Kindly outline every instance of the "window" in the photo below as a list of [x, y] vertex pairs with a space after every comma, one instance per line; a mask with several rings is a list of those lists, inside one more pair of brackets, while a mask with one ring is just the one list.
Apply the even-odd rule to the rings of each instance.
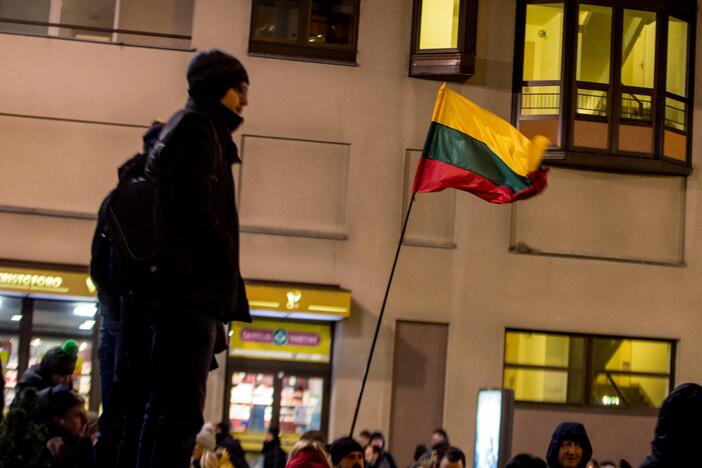
[[34, 35], [131, 45], [180, 49], [190, 49], [194, 0], [151, 0], [147, 2], [139, 0], [104, 0], [87, 2], [76, 0], [8, 0], [0, 2], [0, 32]]
[[357, 38], [360, 0], [253, 0], [249, 50], [250, 54], [257, 54], [300, 59], [356, 64]]
[[518, 5], [518, 24], [522, 29], [516, 34], [513, 119], [520, 130], [528, 136], [542, 134], [553, 142], [545, 158], [548, 164], [631, 172], [687, 175], [691, 172], [689, 134], [692, 119], [688, 111], [692, 98], [690, 54], [694, 28], [689, 26], [696, 14], [695, 2], [686, 0], [664, 3], [653, 0], [619, 0], [552, 2], [521, 0]]
[[474, 73], [477, 14], [477, 0], [414, 0], [414, 15], [409, 75], [413, 77], [452, 81], [465, 81]]
[[507, 330], [505, 339], [503, 386], [514, 391], [516, 401], [598, 407], [610, 407], [634, 409], [659, 408], [671, 389], [673, 382], [671, 377], [673, 366], [675, 345], [673, 341], [619, 337], [580, 335], [514, 330]]

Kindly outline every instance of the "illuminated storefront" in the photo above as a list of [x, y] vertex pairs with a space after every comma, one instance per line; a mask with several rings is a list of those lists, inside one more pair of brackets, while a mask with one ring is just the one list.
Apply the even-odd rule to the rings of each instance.
[[332, 354], [334, 335], [333, 322], [349, 317], [351, 297], [350, 292], [332, 287], [290, 285], [275, 283], [247, 282], [247, 290], [254, 320], [251, 324], [236, 324], [231, 328], [224, 411], [232, 426], [232, 430], [247, 452], [254, 453], [261, 450], [266, 431], [271, 427], [279, 427], [283, 450], [288, 451], [306, 430], [327, 431], [329, 407]]
[[74, 387], [86, 400], [90, 409], [97, 410], [99, 403], [99, 389], [92, 377], [96, 361], [97, 337], [95, 288], [87, 273], [78, 271], [60, 271], [0, 265], [0, 358], [5, 378], [5, 403], [7, 407], [14, 397], [17, 382], [27, 368], [39, 362], [49, 348], [60, 345], [67, 339], [74, 339], [79, 345], [78, 359], [73, 377]]

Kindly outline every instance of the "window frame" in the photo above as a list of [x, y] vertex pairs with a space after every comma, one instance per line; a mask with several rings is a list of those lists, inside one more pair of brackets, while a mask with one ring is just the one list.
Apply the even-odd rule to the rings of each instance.
[[[537, 83], [523, 81], [525, 37], [527, 5], [550, 4], [562, 4], [564, 8], [564, 24], [563, 29], [560, 104], [558, 119], [557, 135], [559, 141], [553, 142], [543, 159], [547, 165], [620, 172], [665, 174], [670, 175], [689, 175], [692, 171], [692, 155], [693, 119], [691, 105], [694, 100], [695, 34], [697, 20], [693, 2], [665, 0], [519, 0], [517, 4], [515, 32], [515, 45], [513, 75], [512, 121], [516, 127], [520, 121], [537, 120], [544, 117], [521, 114], [522, 88]], [[581, 4], [612, 7], [612, 15], [609, 83], [604, 85], [576, 80], [577, 76], [578, 28], [570, 25], [577, 25], [579, 10]], [[625, 86], [621, 83], [622, 43], [623, 13], [625, 9], [652, 11], [656, 13], [655, 72], [653, 89]], [[671, 16], [688, 24], [686, 86], [688, 96], [684, 99], [666, 92], [666, 77], [668, 22]], [[619, 150], [619, 122], [634, 126], [646, 126], [651, 128], [652, 148], [651, 153], [641, 153]], [[607, 149], [601, 149], [574, 146], [575, 121], [589, 121], [607, 124]], [[651, 124], [621, 118], [622, 95], [629, 92], [652, 95]], [[578, 88], [607, 91], [607, 116], [591, 116], [577, 113]], [[685, 131], [676, 130], [665, 125], [666, 97], [685, 103]], [[664, 155], [665, 130], [686, 136], [686, 158], [684, 162]]]
[[256, 39], [253, 34], [256, 24], [257, 4], [258, 0], [253, 0], [251, 4], [251, 14], [249, 30], [248, 55], [302, 61], [307, 61], [342, 65], [357, 66], [357, 59], [360, 16], [360, 6], [361, 0], [353, 0], [354, 13], [353, 26], [351, 30], [351, 43], [347, 45], [328, 44], [320, 45], [309, 45], [306, 41], [311, 16], [312, 0], [300, 0], [300, 12], [298, 20], [298, 41], [281, 41], [261, 39]]
[[420, 49], [421, 17], [423, 0], [413, 0], [412, 27], [408, 76], [417, 78], [443, 81], [464, 82], [472, 76], [475, 70], [477, 31], [478, 0], [461, 0], [459, 11], [459, 18], [456, 48], [435, 49]]
[[[677, 349], [678, 339], [653, 337], [595, 334], [575, 332], [529, 329], [508, 327], [504, 329], [502, 365], [502, 381], [504, 385], [505, 370], [510, 369], [552, 370], [565, 372], [569, 375], [574, 371], [570, 367], [515, 364], [510, 364], [505, 361], [507, 340], [506, 339], [507, 333], [528, 333], [558, 336], [565, 336], [569, 338], [581, 338], [585, 340], [584, 347], [583, 386], [580, 390], [583, 394], [583, 400], [581, 404], [573, 403], [537, 402], [533, 401], [515, 400], [515, 407], [542, 409], [559, 409], [603, 413], [622, 413], [632, 415], [657, 415], [661, 408], [648, 408], [617, 406], [600, 406], [591, 404], [593, 380], [599, 370], [593, 368], [593, 344], [595, 339], [622, 340], [638, 340], [665, 343], [670, 345], [670, 370], [668, 374], [659, 373], [628, 371], [617, 371], [612, 373], [620, 375], [665, 377], [669, 378], [668, 387], [669, 394], [675, 387]], [[566, 393], [570, 390], [570, 386], [566, 386]]]

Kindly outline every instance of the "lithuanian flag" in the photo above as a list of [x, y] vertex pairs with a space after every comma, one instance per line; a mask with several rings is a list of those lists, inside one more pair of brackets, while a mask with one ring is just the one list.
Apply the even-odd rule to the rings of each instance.
[[439, 89], [431, 123], [413, 184], [413, 192], [437, 192], [449, 187], [471, 192], [492, 203], [508, 203], [533, 196], [543, 190], [547, 183], [547, 169], [540, 167], [544, 152], [550, 141], [539, 135], [530, 140], [507, 122], [447, 88], [445, 84]]

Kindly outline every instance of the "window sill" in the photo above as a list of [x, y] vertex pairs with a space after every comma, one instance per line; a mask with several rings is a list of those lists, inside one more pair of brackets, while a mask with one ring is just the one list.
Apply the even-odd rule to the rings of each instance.
[[544, 162], [547, 166], [576, 168], [583, 169], [638, 174], [652, 174], [665, 175], [688, 176], [692, 173], [692, 168], [682, 163], [678, 163], [667, 160], [630, 156], [622, 156], [582, 151], [562, 150], [549, 150], [545, 155]]
[[465, 54], [458, 52], [436, 52], [432, 53], [415, 53], [411, 55], [409, 77], [433, 80], [460, 82], [464, 82], [473, 75], [475, 68], [475, 54]]
[[251, 41], [249, 45], [249, 55], [254, 56], [287, 60], [308, 62], [347, 66], [358, 66], [356, 61], [357, 51], [352, 49], [331, 48], [323, 47], [314, 47], [295, 44], [259, 41]]
[[633, 416], [658, 416], [660, 409], [656, 408], [637, 408], [615, 407], [593, 406], [566, 404], [519, 401], [515, 401], [515, 409], [554, 411], [581, 413], [610, 414], [617, 414]]

